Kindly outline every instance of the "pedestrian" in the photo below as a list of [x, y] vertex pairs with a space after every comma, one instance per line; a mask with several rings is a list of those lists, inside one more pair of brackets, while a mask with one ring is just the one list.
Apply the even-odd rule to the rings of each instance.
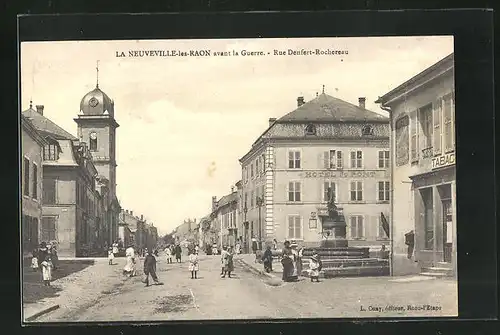
[[181, 246], [178, 244], [177, 244], [174, 249], [175, 257], [176, 257], [176, 261], [179, 263], [181, 263], [181, 259], [182, 251]]
[[44, 260], [43, 260], [41, 264], [42, 272], [42, 279], [45, 287], [46, 286], [50, 286], [50, 283], [52, 279], [52, 263], [49, 255], [46, 255]]
[[272, 254], [271, 247], [269, 244], [266, 248], [266, 250], [263, 255], [262, 259], [264, 266], [264, 270], [268, 273], [272, 271], [272, 262], [273, 258]]
[[146, 283], [146, 287], [150, 286], [149, 285], [149, 276], [151, 276], [155, 284], [156, 285], [157, 285], [161, 284], [158, 279], [156, 273], [156, 259], [152, 250], [149, 250], [148, 253], [145, 258], [144, 263], [144, 273], [145, 277], [144, 282]]
[[195, 249], [189, 256], [189, 270], [191, 273], [191, 279], [197, 279], [197, 273], [199, 270], [199, 264], [198, 253]]
[[126, 264], [123, 270], [124, 274], [128, 275], [130, 277], [136, 276], [136, 264], [135, 251], [133, 245], [130, 245], [126, 250], [126, 260], [127, 258]]
[[35, 247], [34, 250], [33, 249], [32, 254], [31, 267], [34, 272], [38, 271], [39, 266], [38, 257], [38, 251]]
[[116, 240], [115, 242], [114, 240], [114, 243], [112, 245], [112, 252], [114, 255], [114, 257], [117, 257], [118, 256], [119, 248], [118, 249], [119, 245]]
[[[252, 250], [254, 254], [256, 254], [257, 248], [257, 240], [254, 238], [252, 238]], [[257, 260], [254, 261], [257, 262]]]
[[38, 263], [38, 267], [42, 272], [42, 266], [41, 264], [45, 259], [48, 254], [48, 250], [46, 246], [46, 242], [41, 242], [37, 254]]
[[273, 250], [277, 250], [278, 244], [277, 240], [275, 239], [273, 239]]
[[289, 241], [284, 241], [284, 248], [282, 253], [282, 257], [281, 261], [283, 266], [283, 274], [282, 278], [284, 282], [297, 281], [298, 277], [296, 266], [296, 261], [295, 256], [291, 249]]
[[319, 258], [317, 253], [315, 253], [311, 258], [309, 264], [309, 275], [312, 283], [314, 281], [319, 282], [319, 278], [320, 266]]
[[51, 241], [50, 244], [51, 244], [50, 253], [51, 259], [53, 266], [53, 270], [57, 270], [59, 266], [59, 260], [57, 250], [57, 241]]
[[194, 249], [195, 249], [196, 254], [199, 254], [199, 251], [200, 249], [198, 244], [196, 244]]
[[414, 232], [412, 229], [411, 231], [405, 234], [405, 243], [408, 247], [407, 256], [408, 259], [411, 259], [413, 255], [414, 247]]
[[225, 276], [227, 271], [228, 257], [227, 247], [225, 246], [223, 246], [221, 253], [221, 278], [225, 278]]
[[238, 256], [241, 252], [241, 246], [240, 242], [237, 242], [235, 246], [235, 252]]
[[170, 246], [167, 246], [167, 248], [165, 248], [167, 264], [171, 264], [172, 262], [172, 250]]
[[113, 265], [114, 256], [113, 249], [111, 246], [108, 251], [108, 260], [109, 265]]
[[231, 272], [235, 271], [234, 270], [234, 263], [233, 259], [234, 255], [234, 250], [232, 246], [231, 245], [228, 249], [227, 256], [227, 266], [226, 270], [228, 275], [228, 278], [231, 278]]

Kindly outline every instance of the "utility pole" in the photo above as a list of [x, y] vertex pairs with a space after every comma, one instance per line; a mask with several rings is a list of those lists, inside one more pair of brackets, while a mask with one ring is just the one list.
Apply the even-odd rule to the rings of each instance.
[[259, 208], [259, 246], [259, 250], [262, 250], [262, 236], [261, 231], [262, 233], [261, 213], [261, 209], [263, 205], [263, 198], [261, 197], [257, 197], [256, 201]]

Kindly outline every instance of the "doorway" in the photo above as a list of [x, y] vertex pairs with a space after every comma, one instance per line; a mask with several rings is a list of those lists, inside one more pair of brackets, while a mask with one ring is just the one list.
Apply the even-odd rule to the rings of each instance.
[[441, 199], [442, 205], [442, 209], [443, 245], [443, 261], [447, 263], [451, 263], [452, 259], [453, 230], [453, 211], [451, 197], [451, 185], [445, 185], [440, 187], [439, 186], [439, 191]]

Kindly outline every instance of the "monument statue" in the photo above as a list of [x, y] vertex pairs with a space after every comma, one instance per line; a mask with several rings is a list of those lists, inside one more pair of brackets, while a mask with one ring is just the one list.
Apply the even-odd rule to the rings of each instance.
[[[321, 244], [322, 247], [328, 247], [347, 246], [346, 235], [346, 224], [344, 216], [341, 213], [340, 208], [338, 208], [335, 202], [335, 195], [332, 189], [328, 187], [327, 194], [328, 198], [327, 207], [328, 216], [323, 217], [322, 222], [322, 227], [323, 235], [324, 239]], [[333, 240], [329, 240], [329, 237], [333, 237]]]

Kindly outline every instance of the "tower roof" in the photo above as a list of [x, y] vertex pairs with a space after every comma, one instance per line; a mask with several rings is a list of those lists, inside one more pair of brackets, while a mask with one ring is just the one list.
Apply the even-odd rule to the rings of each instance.
[[113, 110], [114, 102], [110, 99], [108, 95], [101, 90], [97, 85], [95, 89], [87, 93], [82, 99], [80, 103], [80, 111], [85, 115], [101, 115], [106, 113], [112, 114]]
[[305, 103], [293, 111], [278, 119], [278, 122], [338, 122], [349, 121], [353, 122], [380, 121], [388, 121], [387, 117], [326, 94], [322, 93], [312, 100]]

